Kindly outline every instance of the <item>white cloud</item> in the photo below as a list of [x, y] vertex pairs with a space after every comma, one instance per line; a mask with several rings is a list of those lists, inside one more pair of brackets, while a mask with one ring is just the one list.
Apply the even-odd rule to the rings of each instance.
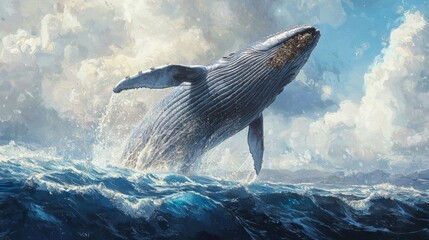
[[[278, 2], [268, 5], [262, 1], [247, 2], [233, 1], [133, 1], [129, 0], [97, 1], [40, 1], [36, 9], [31, 1], [7, 1], [0, 2], [0, 15], [5, 19], [0, 21], [0, 71], [2, 75], [0, 86], [0, 121], [20, 121], [30, 128], [32, 123], [30, 110], [36, 105], [53, 110], [66, 121], [70, 120], [91, 132], [102, 118], [103, 133], [108, 145], [120, 145], [130, 130], [141, 118], [147, 108], [159, 101], [168, 91], [141, 90], [128, 92], [112, 97], [112, 87], [122, 78], [143, 69], [168, 63], [195, 64], [208, 64], [213, 60], [258, 38], [292, 25], [306, 23], [339, 27], [348, 19], [341, 1], [305, 1], [299, 0]], [[318, 87], [322, 101], [342, 99], [337, 111], [324, 114], [320, 117], [294, 117], [287, 119], [274, 111], [266, 115], [267, 149], [265, 166], [275, 168], [281, 167], [295, 169], [304, 167], [319, 168], [368, 168], [381, 166], [387, 162], [393, 167], [406, 165], [411, 158], [419, 163], [428, 152], [428, 108], [428, 29], [426, 21], [420, 13], [406, 13], [403, 23], [390, 35], [390, 43], [364, 77], [366, 89], [360, 102], [339, 95], [335, 86], [339, 74], [323, 69], [316, 70], [326, 81]], [[245, 134], [241, 134], [225, 143], [237, 142], [227, 155], [235, 159], [242, 159], [248, 156]], [[227, 145], [223, 145], [215, 151], [222, 156], [221, 148]], [[241, 161], [233, 164], [243, 165]]]
[[[360, 101], [346, 100], [341, 101], [336, 111], [328, 112], [317, 118], [303, 116], [287, 118], [270, 110], [265, 112], [265, 168], [296, 170], [304, 168], [336, 171], [341, 169], [367, 171], [378, 169], [395, 172], [412, 171], [428, 168], [429, 142], [429, 105], [427, 100], [429, 96], [429, 50], [427, 42], [429, 42], [429, 26], [420, 12], [405, 13], [402, 24], [392, 31], [388, 45], [377, 58], [364, 76], [365, 91]], [[252, 161], [248, 152], [245, 131], [243, 131], [214, 150], [207, 158], [207, 164], [200, 168], [206, 173], [209, 166], [215, 172], [220, 169], [252, 171]], [[329, 86], [323, 86], [321, 98], [331, 95]]]
[[[365, 92], [360, 102], [345, 100], [339, 104], [339, 109], [334, 112], [328, 112], [318, 119], [306, 118], [293, 118], [291, 123], [283, 124], [277, 128], [284, 130], [281, 136], [287, 139], [286, 143], [292, 150], [293, 155], [286, 160], [275, 160], [291, 162], [289, 168], [294, 167], [294, 161], [302, 162], [302, 156], [307, 156], [308, 163], [306, 167], [313, 168], [321, 168], [321, 165], [328, 163], [335, 167], [367, 171], [372, 169], [389, 167], [384, 170], [414, 170], [420, 167], [429, 167], [427, 160], [428, 150], [429, 109], [427, 105], [429, 66], [427, 59], [429, 55], [429, 51], [427, 43], [429, 39], [429, 28], [426, 21], [419, 12], [405, 14], [404, 21], [397, 29], [393, 30], [390, 36], [390, 43], [382, 52], [373, 65], [365, 75]], [[269, 162], [270, 167], [284, 166], [288, 164], [284, 163]], [[321, 163], [315, 163], [315, 159], [323, 159]]]
[[[272, 6], [255, 0], [252, 4], [236, 1], [196, 2], [168, 1], [84, 1], [58, 1], [50, 0], [38, 2], [36, 9], [31, 1], [1, 1], [0, 14], [0, 36], [2, 40], [0, 46], [0, 62], [7, 64], [2, 66], [3, 71], [20, 68], [26, 78], [2, 78], [0, 84], [12, 85], [12, 91], [2, 91], [2, 97], [13, 97], [15, 91], [22, 95], [27, 91], [43, 100], [42, 104], [57, 111], [63, 118], [70, 119], [84, 126], [96, 124], [101, 115], [103, 107], [109, 102], [111, 90], [115, 83], [125, 76], [149, 67], [175, 62], [185, 64], [208, 64], [215, 58], [248, 43], [250, 39], [255, 39], [294, 24], [306, 22], [310, 15], [318, 19], [310, 23], [342, 24], [345, 18], [344, 14], [333, 23], [325, 14], [334, 11], [343, 13], [340, 1], [326, 6], [297, 1]], [[139, 93], [128, 93], [140, 103], [151, 105], [158, 99], [159, 93], [155, 94], [142, 90], [143, 94]], [[295, 7], [302, 11], [301, 18], [284, 24], [285, 14], [291, 19], [296, 15]], [[274, 18], [267, 18], [273, 11], [277, 12], [280, 7], [282, 12]], [[3, 106], [8, 110], [1, 114], [5, 115], [16, 106], [12, 104]], [[28, 99], [21, 104], [28, 106], [36, 102]], [[31, 81], [31, 84], [24, 85], [16, 84], [22, 81]]]

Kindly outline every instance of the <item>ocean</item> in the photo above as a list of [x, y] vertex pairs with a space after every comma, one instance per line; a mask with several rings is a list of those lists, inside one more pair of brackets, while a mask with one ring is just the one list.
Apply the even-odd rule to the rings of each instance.
[[54, 152], [35, 150], [12, 143], [0, 147], [0, 239], [429, 239], [429, 194], [426, 187], [419, 188], [398, 186], [388, 183], [365, 185], [311, 183], [289, 184], [264, 181], [238, 182], [203, 176], [187, 176], [175, 174], [149, 174], [112, 166], [97, 166], [86, 160], [68, 159], [56, 156]]
[[[0, 0], [0, 240], [41, 239], [264, 239], [429, 239], [429, 5], [427, 0], [295, 0], [281, 1], [241, 0], [145, 0]], [[256, 177], [247, 141], [247, 128], [222, 143], [193, 164], [189, 175], [126, 168], [121, 155], [129, 136], [149, 110], [170, 93], [171, 89], [136, 89], [114, 94], [111, 89], [127, 76], [168, 64], [207, 65], [269, 35], [302, 24], [315, 25], [321, 32], [319, 43], [298, 75], [263, 113], [265, 149], [261, 173]]]

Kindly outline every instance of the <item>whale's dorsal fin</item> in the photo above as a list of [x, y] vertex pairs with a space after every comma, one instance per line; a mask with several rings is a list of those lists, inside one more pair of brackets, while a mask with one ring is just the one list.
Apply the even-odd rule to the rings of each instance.
[[261, 115], [250, 123], [249, 125], [248, 138], [248, 143], [250, 151], [251, 154], [254, 161], [254, 167], [257, 175], [260, 171], [262, 166], [263, 158], [264, 147], [263, 130], [263, 117], [261, 112]]
[[148, 71], [142, 72], [130, 77], [129, 76], [122, 80], [113, 90], [116, 93], [129, 89], [142, 88], [160, 89], [165, 88], [177, 86], [185, 82], [194, 82], [200, 79], [205, 77], [207, 73], [207, 68], [204, 66], [195, 66], [173, 65], [167, 65], [157, 68], [152, 68]]

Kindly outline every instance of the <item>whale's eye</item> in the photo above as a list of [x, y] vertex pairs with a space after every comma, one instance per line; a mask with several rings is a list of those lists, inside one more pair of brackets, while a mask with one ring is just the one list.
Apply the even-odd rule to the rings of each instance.
[[272, 58], [268, 61], [268, 65], [269, 65], [276, 68], [282, 67], [285, 63], [294, 59], [300, 55], [306, 48], [309, 43], [310, 43], [312, 39], [312, 35], [309, 31], [305, 33], [297, 35], [288, 40], [284, 43], [282, 45], [277, 51]]

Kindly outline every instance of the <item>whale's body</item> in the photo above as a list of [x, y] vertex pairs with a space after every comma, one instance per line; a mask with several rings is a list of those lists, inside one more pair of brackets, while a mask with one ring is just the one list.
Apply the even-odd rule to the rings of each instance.
[[122, 157], [126, 166], [141, 169], [156, 168], [168, 166], [178, 166], [181, 172], [186, 173], [190, 168], [191, 164], [205, 153], [223, 141], [249, 126], [248, 142], [255, 164], [256, 173], [259, 173], [262, 163], [263, 149], [263, 110], [269, 106], [288, 83], [294, 79], [316, 45], [320, 35], [317, 29], [309, 26], [301, 26], [269, 37], [236, 53], [231, 54], [208, 66], [192, 66], [170, 65], [155, 69], [126, 78], [115, 87], [114, 92], [141, 87], [156, 88], [175, 87], [174, 91], [151, 109], [131, 135], [125, 148]]

